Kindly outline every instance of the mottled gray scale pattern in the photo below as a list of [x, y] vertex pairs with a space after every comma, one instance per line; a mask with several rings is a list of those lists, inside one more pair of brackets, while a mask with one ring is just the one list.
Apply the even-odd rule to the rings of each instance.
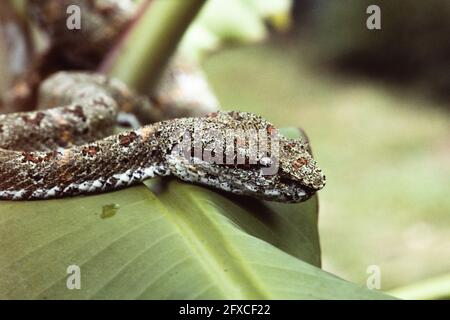
[[[241, 112], [215, 112], [203, 117], [173, 119], [145, 126], [139, 129], [111, 135], [118, 111], [122, 104], [134, 104], [144, 100], [138, 98], [121, 83], [96, 74], [60, 72], [52, 76], [42, 84], [40, 95], [40, 110], [34, 112], [0, 115], [0, 199], [20, 200], [53, 198], [108, 191], [125, 187], [155, 176], [173, 175], [185, 181], [201, 184], [237, 194], [248, 195], [262, 199], [289, 202], [304, 201], [324, 186], [325, 178], [309, 151], [304, 141], [288, 139], [277, 134], [273, 136], [280, 140], [275, 153], [280, 166], [272, 175], [266, 175], [262, 173], [267, 158], [259, 155], [256, 163], [214, 163], [189, 151], [187, 156], [178, 150], [185, 141], [186, 134], [200, 142], [197, 146], [202, 150], [214, 149], [218, 140], [224, 143], [231, 133], [237, 133], [233, 140], [244, 149], [249, 147], [245, 134], [251, 130], [262, 130], [269, 134], [276, 130], [274, 126], [257, 115]], [[237, 148], [231, 156], [237, 159], [238, 153]]]

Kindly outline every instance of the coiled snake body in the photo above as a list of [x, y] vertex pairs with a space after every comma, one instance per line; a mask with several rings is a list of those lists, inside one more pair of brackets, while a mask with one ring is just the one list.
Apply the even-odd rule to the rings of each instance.
[[[195, 135], [198, 128], [207, 129], [199, 138], [201, 150], [214, 149], [215, 137], [206, 132], [213, 130], [225, 139], [230, 131], [243, 132], [262, 129], [271, 132], [276, 129], [259, 116], [241, 112], [217, 112], [204, 117], [172, 119], [145, 126], [139, 129], [112, 135], [118, 110], [125, 105], [144, 103], [142, 99], [133, 94], [121, 83], [96, 74], [59, 72], [48, 79], [40, 87], [40, 105], [51, 109], [30, 112], [0, 115], [0, 199], [18, 200], [27, 199], [41, 199], [107, 191], [125, 187], [155, 176], [173, 175], [183, 180], [206, 185], [238, 194], [244, 194], [268, 200], [296, 202], [305, 200], [324, 186], [325, 178], [303, 141], [288, 139], [279, 135], [279, 145], [276, 153], [278, 165], [277, 171], [268, 175], [262, 174], [262, 169], [267, 166], [267, 155], [258, 155], [256, 163], [234, 164], [212, 163], [196, 156], [189, 151], [189, 158], [174, 152], [187, 134]], [[239, 140], [246, 140], [238, 135], [234, 143], [239, 145]], [[238, 157], [238, 147], [233, 156]]]

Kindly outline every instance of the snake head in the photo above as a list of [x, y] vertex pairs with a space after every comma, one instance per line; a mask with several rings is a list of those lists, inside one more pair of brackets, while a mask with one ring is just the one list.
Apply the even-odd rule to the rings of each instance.
[[[325, 177], [317, 166], [306, 143], [302, 139], [295, 140], [284, 137], [279, 134], [275, 127], [260, 117], [252, 114], [241, 112], [218, 112], [212, 116], [187, 120], [185, 122], [191, 121], [190, 125], [191, 131], [198, 130], [197, 140], [199, 144], [192, 147], [191, 139], [185, 147], [169, 148], [170, 152], [165, 157], [172, 174], [183, 180], [206, 185], [232, 193], [246, 195], [261, 199], [282, 202], [300, 202], [308, 199], [325, 184]], [[253, 140], [253, 146], [258, 145], [258, 152], [252, 154], [249, 140]], [[208, 130], [202, 130], [202, 124], [209, 128], [215, 128], [214, 134]], [[162, 139], [168, 141], [174, 138], [173, 134]], [[257, 129], [259, 134], [252, 133], [251, 129]], [[204, 157], [207, 149], [211, 156]], [[179, 154], [179, 150], [186, 150], [183, 155]], [[210, 151], [214, 149], [214, 161]], [[179, 139], [177, 134], [175, 140], [180, 141], [185, 139]], [[197, 154], [195, 146], [200, 147]], [[241, 163], [238, 159], [245, 160]], [[262, 141], [271, 142], [266, 144]]]
[[[280, 139], [278, 161], [273, 162], [267, 158], [262, 159], [256, 164], [235, 165], [215, 164], [196, 158], [189, 159], [172, 153], [167, 159], [172, 174], [183, 180], [206, 185], [232, 193], [246, 195], [265, 200], [283, 202], [299, 202], [307, 200], [317, 191], [325, 185], [325, 177], [322, 172], [317, 166], [307, 147], [301, 140]], [[269, 174], [262, 172], [270, 166], [275, 166], [276, 170]]]
[[279, 169], [279, 174], [282, 180], [288, 183], [302, 187], [313, 193], [323, 188], [326, 182], [326, 178], [321, 169], [317, 165], [311, 154], [308, 144], [301, 140], [283, 138], [280, 140]]

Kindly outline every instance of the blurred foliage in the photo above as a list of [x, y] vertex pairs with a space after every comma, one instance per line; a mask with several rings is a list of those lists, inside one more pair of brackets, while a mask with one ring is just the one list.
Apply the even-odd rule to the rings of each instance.
[[417, 300], [429, 299], [433, 299], [450, 300], [450, 273], [429, 279], [426, 279], [422, 281], [408, 285], [389, 291], [389, 294], [402, 299]]
[[[352, 0], [332, 1], [314, 0], [308, 8], [313, 23], [304, 27], [311, 37], [311, 42], [319, 49], [315, 53], [322, 59], [332, 62], [347, 69], [352, 68], [357, 71], [364, 71], [369, 74], [392, 78], [399, 80], [410, 80], [422, 82], [439, 93], [450, 96], [450, 1], [436, 0], [423, 1], [411, 0], [396, 1], [388, 0]], [[381, 10], [381, 30], [367, 30], [366, 21], [369, 16], [366, 12], [367, 7], [373, 4], [378, 5]]]
[[261, 41], [268, 36], [269, 26], [279, 31], [284, 31], [290, 26], [290, 9], [292, 5], [292, 0], [231, 0], [227, 1], [219, 0], [209, 0], [195, 21], [190, 27], [185, 36], [180, 46], [182, 51], [186, 54], [199, 58], [206, 52], [216, 49], [223, 43], [244, 43]]

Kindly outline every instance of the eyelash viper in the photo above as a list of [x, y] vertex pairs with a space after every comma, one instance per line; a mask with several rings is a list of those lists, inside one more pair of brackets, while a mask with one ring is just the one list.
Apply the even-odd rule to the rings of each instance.
[[[184, 131], [194, 135], [197, 128], [213, 129], [225, 138], [231, 131], [244, 133], [250, 130], [265, 130], [269, 133], [276, 130], [273, 125], [256, 115], [243, 112], [215, 112], [203, 117], [171, 119], [114, 135], [113, 130], [118, 110], [127, 104], [141, 104], [146, 100], [135, 95], [121, 82], [96, 74], [69, 72], [58, 72], [42, 83], [40, 90], [40, 104], [51, 109], [0, 115], [0, 198], [13, 200], [50, 198], [108, 191], [131, 185], [151, 177], [173, 175], [185, 181], [202, 184], [237, 194], [248, 195], [262, 199], [287, 202], [299, 202], [307, 199], [325, 185], [325, 177], [308, 150], [308, 146], [301, 140], [294, 140], [279, 136], [279, 144], [276, 153], [279, 170], [270, 175], [261, 174], [264, 166], [262, 155], [255, 164], [218, 164], [193, 157], [189, 159], [173, 152], [182, 141]], [[199, 141], [203, 150], [210, 148], [214, 138], [205, 130]], [[233, 142], [246, 141], [246, 137], [237, 135]]]

